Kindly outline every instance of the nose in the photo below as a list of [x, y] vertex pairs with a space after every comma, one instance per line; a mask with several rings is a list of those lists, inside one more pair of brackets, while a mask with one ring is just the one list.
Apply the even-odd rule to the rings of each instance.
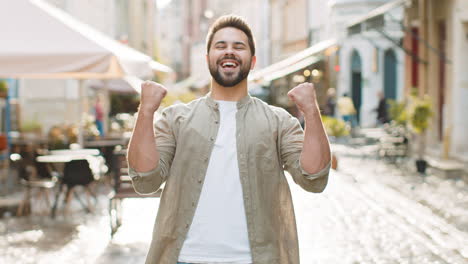
[[227, 48], [226, 46], [225, 53], [227, 55], [234, 54], [234, 48], [232, 46], [228, 46]]

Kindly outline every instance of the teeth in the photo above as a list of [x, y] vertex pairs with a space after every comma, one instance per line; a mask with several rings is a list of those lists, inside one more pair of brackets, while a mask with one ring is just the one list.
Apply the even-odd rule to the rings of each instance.
[[228, 66], [234, 67], [235, 65], [235, 64], [231, 62], [227, 62], [222, 64], [223, 67]]

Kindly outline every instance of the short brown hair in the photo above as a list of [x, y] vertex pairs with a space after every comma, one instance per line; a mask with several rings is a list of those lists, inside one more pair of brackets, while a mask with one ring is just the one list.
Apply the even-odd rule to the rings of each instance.
[[242, 17], [234, 15], [225, 15], [218, 18], [209, 29], [206, 41], [207, 43], [207, 53], [208, 53], [215, 33], [220, 30], [224, 28], [231, 27], [238, 29], [242, 31], [246, 34], [248, 38], [248, 42], [251, 52], [252, 56], [255, 55], [255, 43], [252, 32], [249, 25], [247, 23]]

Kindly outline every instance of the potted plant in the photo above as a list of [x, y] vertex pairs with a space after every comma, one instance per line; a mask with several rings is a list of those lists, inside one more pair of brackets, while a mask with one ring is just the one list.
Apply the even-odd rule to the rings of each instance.
[[384, 125], [384, 129], [385, 129], [387, 133], [394, 137], [403, 137], [405, 145], [408, 141], [408, 109], [406, 100], [401, 101], [389, 100], [389, 116], [391, 121], [387, 124]]
[[322, 121], [323, 123], [328, 136], [330, 137], [331, 141], [338, 142], [342, 139], [350, 134], [350, 127], [343, 121], [339, 119], [328, 116], [322, 116]]
[[427, 161], [424, 159], [426, 146], [426, 131], [429, 126], [430, 120], [433, 114], [432, 103], [427, 95], [422, 98], [413, 97], [411, 101], [409, 115], [409, 127], [418, 137], [418, 143], [417, 158], [416, 163], [417, 171], [424, 174], [427, 166]]
[[[328, 136], [331, 142], [342, 142], [342, 138], [343, 139], [350, 134], [350, 127], [343, 121], [339, 119], [328, 116], [322, 116], [322, 121], [323, 123]], [[331, 167], [335, 170], [337, 169], [338, 165], [338, 161], [336, 156], [332, 151], [332, 157], [331, 155], [332, 162]]]
[[391, 120], [397, 125], [402, 126], [406, 126], [408, 117], [407, 115], [406, 106], [406, 102], [404, 101], [400, 101], [400, 102], [393, 100], [389, 99], [389, 115]]

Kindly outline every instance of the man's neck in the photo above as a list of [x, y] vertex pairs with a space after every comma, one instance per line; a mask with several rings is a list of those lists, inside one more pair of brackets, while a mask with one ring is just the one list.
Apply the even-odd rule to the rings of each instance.
[[245, 97], [248, 94], [247, 89], [248, 91], [247, 84], [247, 79], [245, 79], [235, 86], [231, 87], [226, 87], [219, 85], [216, 81], [212, 80], [211, 83], [211, 96], [214, 100], [231, 101], [238, 101]]

